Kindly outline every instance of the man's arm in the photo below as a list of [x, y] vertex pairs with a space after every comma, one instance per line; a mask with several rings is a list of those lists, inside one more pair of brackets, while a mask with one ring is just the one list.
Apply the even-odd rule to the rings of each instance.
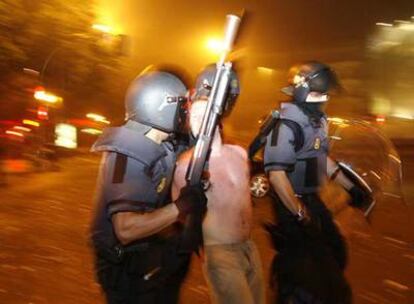
[[303, 204], [301, 202], [295, 195], [293, 188], [287, 176], [285, 171], [281, 170], [276, 171], [269, 171], [269, 179], [270, 183], [280, 199], [285, 206], [292, 214], [297, 215], [300, 210], [304, 210]]
[[176, 168], [172, 188], [172, 194], [173, 202], [163, 207], [150, 212], [118, 212], [112, 215], [112, 220], [115, 233], [119, 241], [124, 245], [136, 240], [150, 236], [160, 231], [179, 220], [180, 212], [182, 217], [193, 210], [187, 206], [189, 201], [193, 200], [194, 192], [183, 194], [179, 192], [185, 185], [185, 181], [184, 177], [186, 165], [188, 165], [188, 160], [186, 161], [185, 156], [189, 156], [186, 152], [179, 162]]
[[149, 212], [144, 213], [136, 212], [120, 212], [116, 213], [112, 216], [112, 220], [115, 233], [122, 245], [125, 245], [131, 242], [154, 234], [162, 230], [172, 224], [176, 221], [179, 213], [177, 206], [173, 203], [171, 203], [162, 208]]
[[352, 182], [344, 175], [338, 166], [338, 164], [329, 157], [327, 159], [327, 173], [328, 177], [335, 181], [337, 183], [341, 185], [344, 189], [348, 191], [354, 186]]
[[115, 234], [121, 244], [125, 245], [137, 240], [144, 238], [159, 232], [175, 222], [181, 217], [185, 216], [186, 211], [185, 206], [192, 193], [186, 193], [186, 195], [159, 209], [152, 210], [153, 205], [138, 201], [141, 198], [145, 198], [148, 187], [152, 186], [152, 181], [148, 179], [147, 175], [143, 173], [143, 169], [140, 164], [132, 159], [128, 159], [129, 169], [128, 174], [125, 174], [121, 182], [113, 182], [114, 166], [116, 162], [116, 153], [107, 153], [107, 169], [103, 176], [104, 182], [106, 186], [109, 203], [107, 209], [107, 215], [111, 220]]
[[372, 202], [371, 194], [366, 192], [365, 190], [361, 189], [359, 185], [356, 185], [346, 177], [340, 169], [337, 163], [328, 157], [327, 162], [327, 173], [331, 180], [333, 180], [337, 183], [341, 185], [348, 193], [350, 195], [351, 199], [350, 205], [359, 208], [364, 207], [368, 207]]
[[270, 183], [277, 194], [281, 201], [292, 214], [297, 215], [301, 210], [306, 211], [300, 200], [295, 195], [295, 193], [286, 173], [286, 171], [291, 169], [294, 165], [296, 161], [296, 154], [294, 146], [295, 137], [291, 129], [284, 125], [285, 124], [278, 123], [267, 138], [264, 154], [264, 162], [265, 170], [268, 174]]

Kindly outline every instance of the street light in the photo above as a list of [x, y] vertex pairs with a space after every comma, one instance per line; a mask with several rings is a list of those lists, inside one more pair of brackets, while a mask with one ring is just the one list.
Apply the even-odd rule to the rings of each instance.
[[97, 129], [91, 128], [84, 128], [86, 129], [81, 129], [81, 132], [84, 133], [92, 135], [98, 135], [102, 134], [102, 131]]
[[6, 134], [20, 137], [24, 137], [24, 135], [22, 133], [10, 130], [5, 131]]
[[63, 99], [62, 97], [58, 96], [44, 90], [36, 90], [34, 94], [34, 98], [37, 100], [39, 100], [48, 103], [54, 104], [62, 101]]
[[36, 121], [25, 119], [22, 122], [23, 124], [32, 126], [37, 127], [41, 126], [40, 125], [40, 123]]
[[106, 34], [114, 34], [114, 32], [113, 28], [107, 25], [101, 24], [93, 24], [92, 27], [92, 29], [102, 32]]
[[206, 42], [206, 48], [215, 54], [221, 54], [224, 50], [224, 45], [222, 40], [217, 38], [208, 38]]
[[389, 27], [393, 27], [393, 24], [381, 22], [377, 22], [376, 25], [379, 26]]
[[31, 129], [29, 128], [24, 127], [20, 126], [14, 126], [13, 129], [26, 132], [31, 132]]
[[258, 68], [257, 66], [257, 71], [260, 73], [268, 75], [272, 75], [274, 71], [274, 69], [266, 67], [260, 66]]
[[104, 116], [97, 114], [93, 113], [89, 113], [85, 116], [88, 118], [93, 120], [97, 122], [100, 122], [106, 124], [110, 124], [110, 123]]

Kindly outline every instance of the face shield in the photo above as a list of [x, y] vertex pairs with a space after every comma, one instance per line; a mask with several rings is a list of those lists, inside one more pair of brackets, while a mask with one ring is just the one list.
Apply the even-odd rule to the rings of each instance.
[[[378, 129], [367, 122], [356, 120], [348, 120], [334, 117], [329, 119], [330, 156], [338, 162], [344, 174], [354, 183], [370, 193], [372, 197], [372, 201], [363, 211], [366, 217], [374, 219], [378, 210], [385, 210], [391, 206], [403, 202], [402, 185], [402, 170], [400, 157], [391, 141]], [[332, 191], [337, 198], [339, 197], [337, 191]], [[339, 201], [337, 199], [331, 201]]]

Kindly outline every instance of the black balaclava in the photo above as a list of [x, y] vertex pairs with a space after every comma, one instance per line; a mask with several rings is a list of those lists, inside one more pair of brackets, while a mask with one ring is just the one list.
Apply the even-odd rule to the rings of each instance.
[[321, 118], [325, 117], [324, 107], [325, 103], [321, 102], [316, 103], [298, 102], [294, 102], [295, 106], [296, 104], [308, 118], [313, 126], [320, 126], [321, 122]]

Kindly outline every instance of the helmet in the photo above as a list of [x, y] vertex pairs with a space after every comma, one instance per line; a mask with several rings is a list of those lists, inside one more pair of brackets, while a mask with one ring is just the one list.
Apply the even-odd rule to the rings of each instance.
[[179, 132], [186, 121], [186, 100], [187, 88], [181, 80], [172, 73], [160, 71], [151, 71], [140, 75], [132, 81], [127, 91], [125, 100], [126, 114], [126, 119], [135, 121], [145, 125], [153, 127], [169, 133], [172, 132]]
[[[192, 99], [195, 100], [201, 97], [209, 97], [215, 78], [217, 70], [216, 64], [210, 64], [203, 69], [197, 76], [194, 91], [192, 95]], [[226, 110], [232, 107], [240, 93], [240, 86], [238, 77], [233, 68], [230, 73], [230, 80], [227, 97], [226, 104]]]
[[315, 61], [310, 61], [303, 64], [293, 66], [289, 72], [289, 82], [292, 84], [281, 91], [290, 96], [293, 96], [294, 101], [299, 102], [322, 102], [327, 101], [327, 98], [315, 101], [309, 100], [308, 95], [309, 93], [314, 92], [319, 93], [326, 96], [330, 90], [334, 88], [338, 88], [339, 84], [335, 73], [328, 65]]

